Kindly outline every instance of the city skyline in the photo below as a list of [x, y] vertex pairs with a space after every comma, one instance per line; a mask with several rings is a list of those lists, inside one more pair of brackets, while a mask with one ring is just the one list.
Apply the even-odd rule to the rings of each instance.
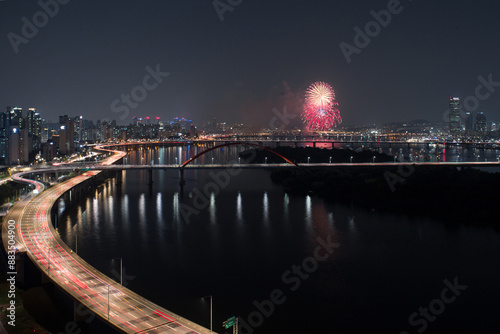
[[[496, 92], [500, 69], [494, 55], [500, 46], [495, 33], [498, 23], [494, 17], [499, 5], [495, 3], [480, 4], [470, 1], [430, 3], [416, 2], [384, 2], [351, 4], [346, 1], [334, 3], [294, 3], [284, 7], [280, 3], [244, 2], [224, 12], [216, 10], [213, 2], [194, 1], [189, 4], [126, 1], [89, 4], [71, 2], [50, 7], [31, 1], [20, 3], [6, 1], [0, 4], [5, 16], [0, 26], [4, 35], [2, 72], [6, 80], [2, 81], [0, 100], [6, 105], [34, 106], [50, 120], [62, 114], [85, 115], [91, 119], [116, 119], [119, 124], [128, 124], [134, 115], [153, 115], [167, 118], [177, 115], [206, 121], [215, 117], [232, 122], [267, 124], [273, 116], [273, 110], [287, 108], [289, 113], [300, 115], [306, 88], [317, 80], [329, 82], [336, 92], [344, 125], [423, 119], [438, 122], [446, 117], [447, 103], [445, 96], [461, 96], [473, 112], [482, 111], [492, 120], [500, 118], [500, 96]], [[29, 27], [40, 12], [50, 13], [29, 33]], [[477, 86], [490, 81], [490, 86], [478, 91], [483, 98], [476, 98]], [[193, 21], [204, 28], [203, 32], [193, 28]]]
[[152, 333], [201, 334], [256, 333], [490, 333], [500, 326], [496, 296], [500, 295], [497, 253], [500, 249], [498, 191], [500, 184], [500, 36], [500, 2], [465, 0], [289, 1], [201, 0], [181, 1], [139, 0], [0, 0], [0, 186], [1, 248], [0, 269], [0, 333]]

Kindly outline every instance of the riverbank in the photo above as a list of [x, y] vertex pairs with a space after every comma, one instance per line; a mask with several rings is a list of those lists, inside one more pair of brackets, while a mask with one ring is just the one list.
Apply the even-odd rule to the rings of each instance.
[[331, 200], [356, 203], [374, 210], [385, 210], [425, 216], [434, 216], [453, 221], [459, 221], [471, 224], [494, 224], [499, 227], [500, 208], [495, 195], [500, 187], [500, 173], [490, 173], [468, 168], [461, 170], [451, 167], [436, 167], [414, 166], [409, 169], [401, 170], [390, 168], [375, 167], [355, 169], [318, 169], [280, 170], [272, 172], [271, 177], [273, 181], [281, 184], [286, 191], [293, 193], [314, 193]]
[[[278, 153], [296, 163], [356, 163], [383, 162], [391, 162], [394, 158], [387, 154], [369, 150], [364, 150], [359, 152], [349, 149], [325, 149], [310, 147], [303, 147], [297, 148], [284, 146], [280, 147], [272, 148], [273, 151]], [[240, 158], [247, 159], [253, 155], [254, 157], [250, 163], [284, 163], [283, 159], [277, 155], [267, 150], [261, 149], [250, 149], [240, 153]]]

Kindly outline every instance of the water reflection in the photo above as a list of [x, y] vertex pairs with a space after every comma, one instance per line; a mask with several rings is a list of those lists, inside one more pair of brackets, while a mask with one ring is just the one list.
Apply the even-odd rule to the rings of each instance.
[[97, 197], [94, 197], [92, 201], [92, 208], [93, 218], [93, 222], [95, 225], [99, 225], [99, 202]]
[[268, 225], [269, 223], [269, 201], [267, 192], [264, 192], [263, 199], [263, 221], [265, 225]]
[[146, 194], [142, 193], [139, 198], [138, 206], [139, 210], [139, 223], [143, 228], [146, 222], [146, 200], [145, 195]]
[[114, 201], [114, 197], [110, 195], [109, 198], [108, 202], [109, 204], [105, 206], [107, 208], [106, 212], [107, 211], [108, 220], [110, 223], [109, 229], [114, 230], [115, 226], [115, 219], [114, 210], [115, 206]]
[[121, 206], [121, 220], [123, 224], [123, 222], [126, 223], [121, 225], [125, 225], [128, 229], [130, 220], [129, 215], [130, 210], [129, 209], [129, 198], [128, 194], [126, 194], [122, 197]]
[[312, 196], [308, 195], [306, 196], [305, 197], [305, 220], [307, 224], [307, 228], [310, 230], [312, 226], [312, 220], [311, 201], [311, 197]]
[[173, 220], [175, 225], [177, 226], [181, 224], [180, 214], [179, 199], [179, 193], [177, 192], [176, 191], [173, 195], [172, 208], [173, 206]]
[[216, 211], [215, 194], [212, 192], [211, 191], [210, 198], [210, 203], [209, 207], [210, 219], [211, 224], [216, 224], [217, 220], [216, 216], [217, 212]]
[[244, 221], [243, 220], [243, 214], [242, 199], [241, 192], [238, 192], [237, 199], [237, 205], [236, 209], [237, 217], [237, 221], [238, 225], [242, 225]]
[[156, 197], [156, 209], [157, 219], [158, 223], [161, 223], [163, 220], [162, 203], [162, 193], [160, 192], [158, 192]]
[[283, 199], [283, 212], [285, 220], [288, 222], [289, 218], [289, 207], [290, 199], [288, 194], [286, 193], [285, 192]]

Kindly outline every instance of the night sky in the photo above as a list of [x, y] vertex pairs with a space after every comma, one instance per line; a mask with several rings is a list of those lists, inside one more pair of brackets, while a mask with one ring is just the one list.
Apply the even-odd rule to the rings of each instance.
[[[220, 0], [221, 5], [236, 4], [222, 14], [222, 22], [212, 0], [60, 0], [59, 12], [45, 22], [38, 1], [0, 0], [1, 55], [0, 106], [36, 107], [44, 118], [56, 121], [58, 114], [79, 115], [92, 119], [116, 119], [119, 124], [128, 124], [134, 116], [159, 116], [166, 120], [177, 116], [192, 118], [197, 125], [214, 117], [222, 121], [256, 122], [265, 126], [274, 117], [273, 108], [299, 115], [305, 89], [314, 81], [328, 81], [336, 91], [344, 123], [348, 125], [421, 119], [438, 122], [443, 120], [449, 96], [474, 97], [481, 76], [500, 82], [500, 5], [497, 1], [449, 0], [436, 1], [426, 0], [401, 1], [397, 14], [393, 14], [390, 23], [374, 36], [368, 45], [351, 56], [351, 64], [347, 62], [339, 45], [344, 42], [354, 46], [355, 26], [365, 30], [365, 25], [374, 19], [370, 12], [387, 9], [388, 1], [317, 0], [313, 1], [273, 0]], [[490, 87], [494, 92], [477, 107], [492, 121], [500, 120], [500, 87]], [[35, 15], [40, 26], [38, 33], [17, 45], [17, 55], [11, 41], [13, 34], [22, 37], [23, 17], [32, 23]], [[117, 109], [126, 105], [119, 100], [114, 109], [111, 103], [135, 89], [136, 93], [146, 92], [147, 96], [132, 107]], [[148, 81], [149, 91], [141, 87], [148, 68], [170, 73], [158, 78], [163, 82]], [[485, 87], [480, 93], [489, 93]]]

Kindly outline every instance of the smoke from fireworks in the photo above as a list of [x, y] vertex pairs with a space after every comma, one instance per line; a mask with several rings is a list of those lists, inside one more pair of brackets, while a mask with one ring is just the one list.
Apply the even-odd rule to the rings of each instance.
[[323, 82], [316, 82], [309, 87], [306, 93], [304, 108], [302, 115], [302, 119], [306, 125], [309, 131], [322, 131], [334, 129], [336, 125], [342, 122], [339, 109], [337, 108], [338, 104], [335, 98], [335, 93], [331, 86]]

